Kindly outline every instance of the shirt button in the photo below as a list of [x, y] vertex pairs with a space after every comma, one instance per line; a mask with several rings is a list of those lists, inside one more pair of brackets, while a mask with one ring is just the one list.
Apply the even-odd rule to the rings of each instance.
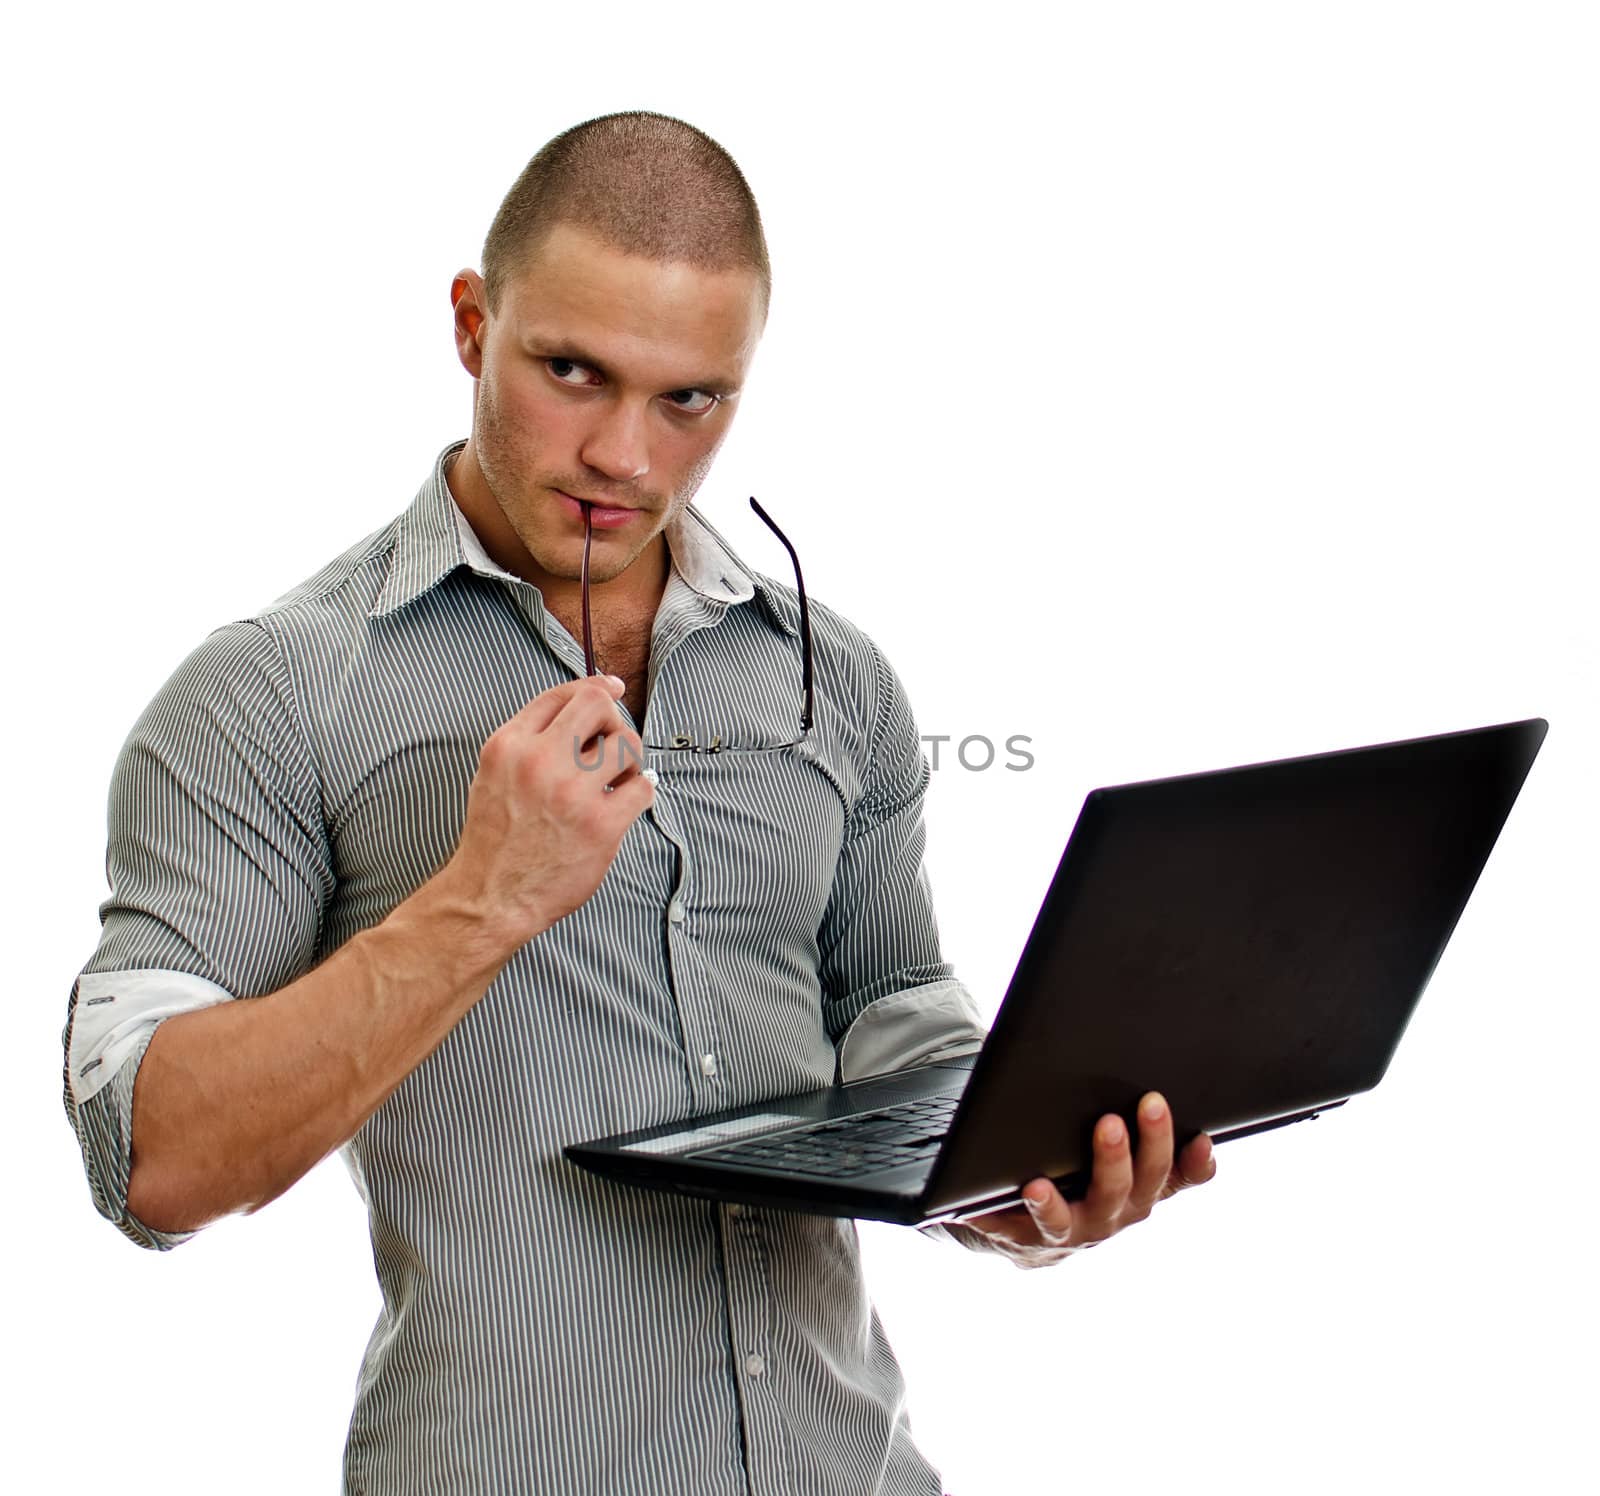
[[675, 924], [681, 924], [685, 918], [685, 914], [682, 904], [674, 899], [668, 906], [668, 914], [671, 921]]
[[708, 1078], [714, 1078], [717, 1072], [717, 1065], [716, 1056], [712, 1053], [708, 1053], [701, 1057], [700, 1066], [703, 1075]]
[[759, 1354], [752, 1354], [746, 1357], [745, 1367], [748, 1374], [753, 1377], [760, 1377], [764, 1371], [764, 1360]]
[[742, 1217], [744, 1213], [744, 1208], [742, 1204], [736, 1202], [729, 1205], [728, 1209], [730, 1217], [736, 1219]]

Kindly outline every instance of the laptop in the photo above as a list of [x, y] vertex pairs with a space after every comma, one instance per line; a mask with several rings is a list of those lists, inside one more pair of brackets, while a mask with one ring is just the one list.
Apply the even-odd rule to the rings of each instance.
[[1218, 1144], [1314, 1117], [1379, 1084], [1548, 731], [1543, 718], [1456, 733], [1092, 790], [1081, 810], [988, 1037], [978, 1054], [573, 1145], [563, 1151], [572, 1162], [618, 1182], [724, 1201], [913, 1225], [962, 1218], [1016, 1203], [1027, 1181], [1050, 1176], [1070, 1199], [1086, 1193], [1095, 1121], [1117, 1112], [1137, 1139], [1136, 1103], [1147, 1090], [1160, 1090], [1171, 1107], [1177, 1146], [1204, 1131]]

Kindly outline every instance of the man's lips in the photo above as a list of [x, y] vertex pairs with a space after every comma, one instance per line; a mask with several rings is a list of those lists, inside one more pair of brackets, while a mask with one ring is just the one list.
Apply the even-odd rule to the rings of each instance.
[[590, 501], [582, 501], [562, 490], [554, 490], [561, 504], [580, 524], [584, 522], [586, 508], [591, 512], [593, 527], [598, 528], [614, 528], [627, 524], [639, 511], [632, 508], [604, 505]]

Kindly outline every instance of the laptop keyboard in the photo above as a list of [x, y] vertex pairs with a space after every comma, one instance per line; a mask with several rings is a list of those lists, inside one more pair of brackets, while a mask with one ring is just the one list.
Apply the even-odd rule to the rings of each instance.
[[932, 1159], [939, 1150], [960, 1098], [954, 1096], [927, 1098], [794, 1129], [698, 1153], [697, 1158], [747, 1165], [810, 1177], [852, 1178]]

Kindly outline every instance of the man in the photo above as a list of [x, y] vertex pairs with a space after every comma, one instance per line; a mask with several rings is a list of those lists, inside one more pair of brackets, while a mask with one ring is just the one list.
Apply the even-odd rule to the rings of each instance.
[[[770, 276], [757, 208], [734, 162], [698, 130], [636, 112], [587, 122], [550, 142], [507, 195], [485, 244], [483, 274], [464, 269], [452, 285], [458, 355], [475, 382], [471, 437], [446, 449], [408, 510], [257, 616], [219, 629], [179, 668], [135, 727], [114, 774], [103, 939], [74, 989], [66, 1033], [66, 1096], [98, 1208], [140, 1244], [166, 1249], [228, 1212], [258, 1209], [339, 1148], [368, 1206], [384, 1306], [367, 1351], [344, 1461], [348, 1492], [938, 1492], [938, 1478], [911, 1442], [900, 1375], [863, 1287], [852, 1223], [637, 1192], [580, 1174], [560, 1157], [563, 1144], [972, 1049], [983, 1033], [973, 1005], [939, 954], [922, 861], [926, 765], [899, 679], [867, 637], [814, 602], [815, 722], [795, 741], [803, 674], [796, 592], [752, 572], [689, 505], [728, 429], [765, 320]], [[1035, 1266], [1106, 1237], [1214, 1168], [1203, 1136], [1176, 1163], [1165, 1111], [1142, 1123], [1136, 1156], [1115, 1117], [1102, 1119], [1089, 1197], [1070, 1206], [1042, 1179], [1017, 1207], [954, 1230], [966, 1242]], [[586, 638], [606, 675], [587, 675]]]

